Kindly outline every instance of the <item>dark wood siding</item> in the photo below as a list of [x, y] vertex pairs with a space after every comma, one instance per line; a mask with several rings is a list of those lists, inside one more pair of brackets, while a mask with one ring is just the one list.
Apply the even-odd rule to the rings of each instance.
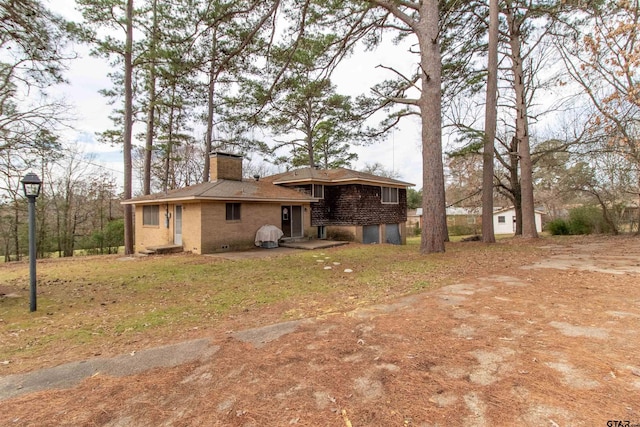
[[331, 225], [339, 226], [358, 225], [392, 224], [405, 222], [407, 218], [407, 204], [406, 189], [399, 189], [399, 204], [383, 204], [381, 200], [381, 187], [357, 184], [346, 185], [324, 186], [324, 199], [311, 204], [311, 216], [312, 226]]

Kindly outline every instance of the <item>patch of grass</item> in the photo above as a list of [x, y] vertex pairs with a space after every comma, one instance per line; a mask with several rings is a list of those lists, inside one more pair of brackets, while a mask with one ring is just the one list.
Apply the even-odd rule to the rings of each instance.
[[414, 290], [419, 291], [426, 289], [428, 289], [431, 285], [429, 281], [419, 281], [414, 284]]
[[115, 325], [114, 330], [115, 334], [120, 334], [134, 332], [140, 332], [149, 329], [160, 327], [172, 322], [175, 319], [179, 319], [181, 314], [183, 311], [181, 307], [171, 307], [159, 310], [155, 309], [149, 312], [141, 313], [135, 316], [131, 316]]
[[19, 298], [0, 298], [0, 333], [3, 339], [0, 349], [0, 361], [10, 361], [2, 371], [10, 373], [37, 367], [39, 358], [62, 359], [98, 352], [123, 352], [136, 342], [159, 342], [184, 339], [186, 332], [194, 330], [224, 331], [230, 321], [248, 328], [264, 323], [351, 310], [357, 306], [376, 303], [450, 283], [467, 274], [478, 274], [478, 270], [504, 268], [521, 265], [525, 258], [536, 254], [535, 243], [484, 245], [480, 243], [449, 243], [445, 254], [420, 255], [419, 250], [420, 237], [409, 238], [406, 246], [352, 244], [322, 251], [304, 251], [274, 258], [227, 261], [217, 257], [183, 254], [131, 259], [112, 255], [38, 261], [38, 312], [29, 313], [28, 263], [0, 264], [0, 288], [19, 294]]

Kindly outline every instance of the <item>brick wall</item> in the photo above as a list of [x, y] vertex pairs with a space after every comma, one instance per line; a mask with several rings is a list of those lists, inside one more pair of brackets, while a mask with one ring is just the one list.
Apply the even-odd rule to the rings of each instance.
[[[241, 203], [241, 219], [237, 221], [226, 221], [226, 202], [211, 202], [202, 204], [201, 211], [201, 224], [202, 242], [201, 253], [211, 253], [223, 251], [248, 249], [254, 247], [255, 234], [262, 225], [274, 225], [281, 228], [281, 203]], [[303, 220], [305, 227], [310, 224], [310, 212], [308, 204], [303, 206]], [[184, 223], [183, 230], [188, 226]], [[306, 228], [306, 232], [312, 231]]]
[[182, 206], [182, 243], [185, 251], [190, 251], [194, 253], [201, 253], [202, 241], [202, 230], [201, 226], [202, 220], [202, 214], [201, 203], [184, 203]]
[[240, 156], [218, 153], [213, 153], [210, 157], [210, 181], [215, 181], [219, 179], [238, 180], [236, 181], [242, 180], [242, 157]]
[[135, 206], [134, 223], [134, 248], [135, 252], [142, 251], [149, 247], [153, 246], [166, 245], [172, 241], [172, 231], [165, 227], [165, 205], [160, 205], [159, 214], [159, 226], [147, 226], [143, 225], [143, 206], [137, 205], [139, 206]]
[[407, 204], [406, 189], [399, 189], [399, 204], [382, 204], [381, 199], [381, 188], [377, 186], [350, 184], [351, 185], [324, 186], [324, 199], [312, 204], [312, 225], [316, 226], [325, 225], [368, 225], [405, 223], [407, 218]]
[[[241, 219], [237, 221], [226, 221], [226, 202], [213, 202], [197, 203], [182, 203], [182, 241], [184, 250], [199, 254], [213, 253], [224, 251], [249, 249], [254, 247], [255, 234], [261, 226], [269, 224], [281, 227], [281, 203], [241, 203]], [[165, 225], [165, 214], [166, 204], [161, 204], [158, 226], [142, 226], [142, 206], [136, 206], [135, 217], [135, 251], [141, 251], [151, 246], [159, 246], [174, 243], [174, 224], [175, 216], [173, 203], [168, 205], [169, 211], [172, 215], [168, 229]], [[308, 204], [304, 204], [303, 209], [303, 220], [305, 231], [305, 236], [315, 236], [317, 232], [316, 228], [311, 226], [311, 212]]]

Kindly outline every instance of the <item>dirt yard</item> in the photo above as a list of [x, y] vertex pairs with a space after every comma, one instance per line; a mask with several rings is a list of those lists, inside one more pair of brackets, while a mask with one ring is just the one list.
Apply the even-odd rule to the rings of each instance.
[[470, 277], [461, 277], [452, 285], [430, 290], [383, 305], [362, 308], [353, 311], [248, 330], [231, 330], [175, 346], [107, 359], [71, 364], [52, 370], [0, 378], [5, 395], [0, 404], [0, 425], [5, 426], [458, 426], [585, 426], [640, 425], [640, 241], [636, 238], [591, 238], [564, 245], [546, 244], [543, 259], [514, 270], [496, 268]]

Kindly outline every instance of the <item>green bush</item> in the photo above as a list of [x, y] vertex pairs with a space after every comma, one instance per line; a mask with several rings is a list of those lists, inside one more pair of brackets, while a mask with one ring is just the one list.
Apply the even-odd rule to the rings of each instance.
[[411, 226], [412, 227], [407, 227], [407, 230], [408, 236], [419, 236], [421, 235], [421, 231], [420, 224], [418, 223], [416, 223]]
[[457, 236], [470, 235], [476, 234], [476, 230], [473, 226], [459, 225], [452, 225], [448, 227], [448, 229], [449, 235], [453, 236]]
[[90, 248], [87, 248], [89, 253], [101, 254], [108, 253], [108, 254], [117, 253], [119, 247], [124, 245], [124, 223], [123, 219], [117, 219], [109, 222], [103, 231], [95, 231], [91, 236], [91, 244]]
[[559, 218], [552, 221], [547, 224], [547, 229], [551, 235], [567, 235], [571, 234], [570, 231], [570, 227], [567, 221], [563, 219]]
[[610, 228], [605, 221], [601, 209], [593, 206], [584, 206], [569, 210], [569, 219], [555, 219], [547, 224], [547, 230], [553, 235], [583, 235], [595, 233], [602, 233], [611, 232]]
[[119, 247], [124, 245], [124, 219], [117, 219], [109, 222], [107, 225], [105, 232], [105, 244], [109, 249], [109, 253], [117, 253]]
[[340, 229], [328, 229], [327, 232], [327, 239], [331, 240], [340, 241], [353, 241], [355, 240], [355, 236], [351, 233], [347, 231]]
[[581, 207], [575, 208], [569, 212], [569, 225], [571, 234], [578, 235], [607, 232], [609, 231], [605, 223], [602, 212], [599, 208], [591, 206], [585, 206]]

